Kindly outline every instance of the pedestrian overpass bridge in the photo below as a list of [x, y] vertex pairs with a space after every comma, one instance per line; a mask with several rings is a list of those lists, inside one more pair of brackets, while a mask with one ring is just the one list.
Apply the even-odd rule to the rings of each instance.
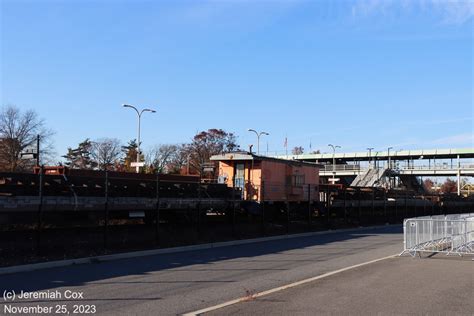
[[452, 160], [457, 159], [461, 160], [468, 159], [474, 159], [474, 148], [465, 148], [463, 149], [441, 149], [419, 150], [396, 150], [376, 151], [372, 150], [364, 152], [342, 153], [335, 152], [335, 153], [312, 154], [290, 155], [278, 156], [278, 158], [299, 160], [324, 164], [327, 163], [332, 163], [335, 158], [336, 164], [342, 164], [375, 161], [398, 161], [411, 162], [419, 160], [427, 161], [429, 166], [431, 163], [435, 164], [441, 160]]
[[[474, 176], [474, 164], [462, 164], [459, 166], [451, 166], [443, 164], [432, 166], [423, 165], [419, 166], [399, 166], [393, 169], [393, 170], [402, 175], [411, 175], [423, 177], [434, 177], [438, 176], [442, 177], [457, 176], [459, 172], [459, 176]], [[324, 165], [320, 172], [320, 177], [332, 177], [333, 173], [337, 176], [357, 176], [369, 169], [368, 167], [362, 167], [359, 165]]]
[[395, 151], [390, 148], [385, 151], [378, 151], [370, 150], [366, 152], [309, 154], [279, 156], [279, 158], [321, 163], [320, 178], [337, 183], [340, 178], [350, 179], [351, 186], [372, 186], [381, 185], [383, 177], [397, 177], [407, 182], [415, 182], [417, 177], [456, 177], [458, 185], [458, 195], [460, 191], [460, 177], [474, 176], [474, 148], [452, 149], [410, 150], [401, 150]]

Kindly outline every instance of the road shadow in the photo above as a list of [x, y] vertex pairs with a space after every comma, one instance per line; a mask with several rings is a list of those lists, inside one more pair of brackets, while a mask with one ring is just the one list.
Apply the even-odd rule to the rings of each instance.
[[[120, 284], [122, 280], [110, 281], [111, 279], [129, 275], [145, 275], [169, 269], [174, 269], [181, 271], [211, 271], [218, 270], [211, 265], [219, 261], [242, 258], [249, 258], [318, 246], [349, 240], [356, 240], [366, 237], [387, 234], [402, 234], [402, 226], [389, 226], [380, 228], [362, 228], [358, 231], [344, 232], [335, 232], [305, 237], [300, 237], [247, 244], [168, 254], [164, 254], [105, 262], [101, 262], [40, 270], [6, 275], [0, 275], [0, 291], [13, 290], [18, 292], [22, 290], [28, 292], [54, 289], [60, 287], [75, 287], [94, 282], [108, 284]], [[350, 247], [334, 247], [329, 249], [338, 250], [337, 254], [332, 252], [326, 255], [342, 256], [352, 254], [354, 250]], [[240, 271], [245, 270], [287, 270], [285, 269], [260, 269], [256, 268], [236, 269]], [[163, 283], [182, 283], [186, 281], [163, 281]], [[194, 265], [204, 265], [193, 269], [186, 268]], [[195, 281], [189, 280], [189, 283], [201, 283], [205, 281]], [[233, 280], [218, 281], [222, 283], [229, 282], [236, 282]], [[313, 262], [321, 261], [316, 258]]]

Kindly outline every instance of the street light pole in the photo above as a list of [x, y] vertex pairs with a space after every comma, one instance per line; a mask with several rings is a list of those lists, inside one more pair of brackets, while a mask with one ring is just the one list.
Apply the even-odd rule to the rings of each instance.
[[390, 150], [394, 148], [392, 147], [388, 147], [388, 169], [391, 169], [391, 163]]
[[332, 147], [333, 151], [333, 180], [333, 184], [335, 184], [335, 176], [336, 172], [335, 165], [335, 154], [336, 148], [341, 148], [341, 146], [336, 145], [328, 144], [329, 147]]
[[259, 149], [260, 137], [263, 135], [268, 135], [266, 136], [270, 135], [269, 133], [265, 132], [260, 132], [260, 133], [253, 129], [248, 129], [249, 132], [254, 132], [256, 134], [257, 138], [257, 155], [259, 155]]
[[137, 150], [136, 173], [139, 173], [140, 167], [139, 165], [140, 161], [140, 140], [141, 122], [141, 117], [144, 112], [148, 112], [155, 113], [157, 112], [155, 110], [146, 108], [147, 109], [143, 109], [140, 111], [134, 106], [133, 105], [123, 104], [123, 107], [131, 108], [135, 110], [137, 114], [138, 120], [138, 127]]
[[367, 149], [369, 152], [369, 166], [372, 166], [372, 162], [371, 153], [374, 148], [367, 148]]

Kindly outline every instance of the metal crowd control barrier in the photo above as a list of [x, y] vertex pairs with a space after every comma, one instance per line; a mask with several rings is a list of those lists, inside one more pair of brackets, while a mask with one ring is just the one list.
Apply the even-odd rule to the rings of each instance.
[[421, 217], [417, 218], [405, 219], [404, 224], [404, 250], [400, 255], [408, 253], [413, 257], [422, 252], [439, 253], [463, 255], [474, 255], [474, 213], [469, 214], [456, 214], [444, 216]]

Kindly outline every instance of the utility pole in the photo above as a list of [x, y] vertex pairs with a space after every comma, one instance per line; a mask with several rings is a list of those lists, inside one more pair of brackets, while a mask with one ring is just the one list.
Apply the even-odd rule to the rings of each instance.
[[36, 148], [37, 146], [36, 159], [36, 166], [39, 167], [40, 165], [40, 136], [38, 133], [37, 138], [37, 144]]

